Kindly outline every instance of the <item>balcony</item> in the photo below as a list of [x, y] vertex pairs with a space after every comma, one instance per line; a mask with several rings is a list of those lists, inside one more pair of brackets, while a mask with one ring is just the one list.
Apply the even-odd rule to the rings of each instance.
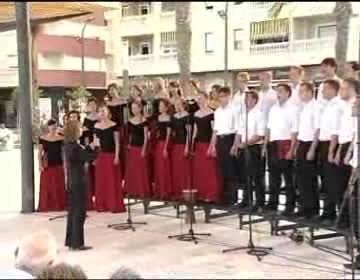
[[234, 53], [235, 58], [234, 61], [236, 61], [237, 57], [242, 60], [242, 65], [231, 65], [231, 68], [235, 69], [240, 68], [253, 68], [276, 67], [287, 66], [293, 64], [305, 65], [308, 64], [318, 64], [325, 57], [333, 57], [335, 54], [335, 37], [328, 37], [326, 38], [320, 38], [296, 40], [290, 42], [272, 43], [257, 45], [251, 45], [249, 48], [249, 52], [248, 56], [245, 51]]

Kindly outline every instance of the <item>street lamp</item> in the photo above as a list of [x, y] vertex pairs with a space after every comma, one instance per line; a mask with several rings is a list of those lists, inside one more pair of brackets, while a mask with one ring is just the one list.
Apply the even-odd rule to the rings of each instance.
[[85, 44], [84, 40], [85, 30], [87, 26], [87, 24], [93, 20], [94, 20], [94, 17], [89, 17], [91, 18], [86, 19], [82, 28], [81, 35], [81, 85], [84, 87], [86, 87], [85, 82]]
[[[224, 85], [227, 86], [228, 84], [228, 8], [229, 2], [227, 1], [226, 0], [224, 9], [218, 10], [217, 12], [220, 17], [224, 20]], [[213, 10], [214, 6], [211, 2], [205, 2], [205, 8], [208, 10]]]

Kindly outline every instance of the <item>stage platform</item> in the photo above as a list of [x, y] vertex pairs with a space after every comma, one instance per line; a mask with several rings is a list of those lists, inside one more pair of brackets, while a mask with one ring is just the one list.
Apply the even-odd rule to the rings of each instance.
[[[0, 271], [4, 270], [13, 265], [13, 253], [17, 240], [28, 233], [42, 229], [47, 229], [55, 234], [60, 248], [60, 257], [71, 262], [81, 264], [91, 278], [107, 278], [112, 270], [122, 265], [135, 269], [145, 278], [173, 278], [177, 279], [206, 278], [229, 279], [250, 278], [325, 279], [351, 279], [350, 270], [347, 275], [342, 266], [348, 257], [345, 253], [344, 237], [340, 237], [317, 241], [326, 248], [330, 247], [330, 252], [312, 247], [306, 242], [299, 246], [284, 235], [271, 235], [269, 220], [254, 224], [254, 244], [262, 246], [272, 246], [274, 251], [259, 263], [255, 257], [247, 255], [244, 251], [223, 254], [222, 250], [230, 247], [247, 245], [248, 235], [248, 225], [243, 225], [243, 229], [239, 231], [239, 221], [237, 213], [211, 220], [211, 223], [204, 223], [204, 211], [196, 211], [197, 222], [195, 226], [195, 232], [212, 232], [212, 237], [205, 238], [196, 245], [194, 243], [168, 239], [168, 234], [186, 233], [188, 228], [183, 219], [184, 214], [180, 211], [180, 218], [176, 218], [176, 210], [173, 206], [154, 208], [145, 216], [142, 204], [133, 205], [133, 221], [146, 221], [148, 225], [137, 227], [136, 232], [108, 229], [107, 224], [125, 221], [127, 214], [112, 214], [88, 212], [89, 217], [86, 224], [86, 240], [87, 244], [94, 246], [94, 250], [85, 252], [69, 252], [63, 247], [65, 224], [65, 219], [58, 219], [50, 222], [49, 218], [63, 213], [41, 213], [26, 215], [14, 213], [6, 213], [0, 214]], [[212, 214], [221, 213], [221, 210], [213, 210]]]

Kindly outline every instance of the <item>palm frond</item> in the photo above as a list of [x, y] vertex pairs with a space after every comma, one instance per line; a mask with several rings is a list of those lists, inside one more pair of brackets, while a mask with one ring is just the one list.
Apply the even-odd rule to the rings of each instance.
[[274, 3], [270, 9], [269, 12], [269, 16], [272, 18], [277, 18], [284, 7], [286, 4], [287, 6], [287, 2], [274, 2]]

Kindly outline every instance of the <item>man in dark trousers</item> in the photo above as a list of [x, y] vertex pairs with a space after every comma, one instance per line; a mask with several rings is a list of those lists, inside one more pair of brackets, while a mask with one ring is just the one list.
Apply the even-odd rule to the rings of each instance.
[[214, 132], [216, 136], [216, 153], [218, 160], [219, 167], [223, 180], [223, 185], [224, 189], [223, 194], [223, 203], [228, 206], [235, 204], [238, 200], [238, 193], [236, 171], [236, 161], [234, 152], [236, 148], [235, 137], [236, 130], [235, 123], [235, 113], [233, 105], [231, 103], [231, 92], [229, 87], [223, 87], [219, 89], [218, 94], [220, 105], [216, 110], [214, 114]]

